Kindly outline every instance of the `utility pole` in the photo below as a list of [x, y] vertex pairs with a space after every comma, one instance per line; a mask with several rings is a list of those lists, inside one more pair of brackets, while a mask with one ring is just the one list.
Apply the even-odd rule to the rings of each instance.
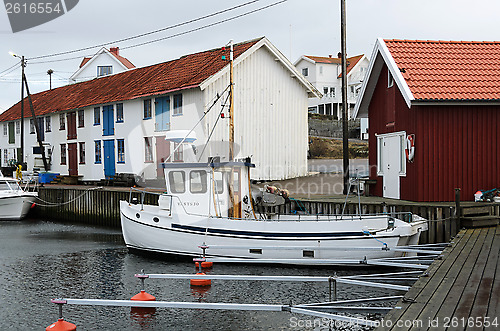
[[47, 73], [49, 76], [49, 89], [52, 90], [51, 77], [51, 76], [53, 72], [52, 68], [51, 70], [50, 68], [47, 72]]
[[22, 71], [21, 80], [21, 116], [20, 125], [21, 133], [20, 131], [21, 136], [20, 147], [20, 151], [18, 154], [18, 162], [22, 164], [24, 163], [24, 80], [25, 74], [24, 69], [26, 65], [24, 56], [20, 56], [9, 50], [9, 54], [20, 59], [21, 61], [21, 67]]
[[234, 104], [234, 94], [233, 71], [233, 42], [231, 39], [230, 44], [230, 97], [229, 120], [229, 160], [230, 162], [234, 161]]
[[22, 165], [24, 162], [24, 90], [25, 68], [25, 60], [24, 56], [22, 56], [21, 61], [22, 72], [21, 89], [21, 117], [20, 124], [21, 128], [20, 136], [21, 134], [20, 149], [20, 153], [19, 160]]
[[341, 0], [341, 54], [342, 76], [342, 112], [343, 134], [343, 161], [344, 183], [344, 189], [343, 193], [346, 195], [348, 194], [349, 182], [349, 166], [348, 143], [348, 120], [347, 97], [347, 61], [346, 38], [346, 5], [345, 0]]

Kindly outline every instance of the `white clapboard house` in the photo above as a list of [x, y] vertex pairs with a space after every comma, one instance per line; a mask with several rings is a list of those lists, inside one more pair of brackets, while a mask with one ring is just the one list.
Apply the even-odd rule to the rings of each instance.
[[[192, 146], [182, 145], [171, 159], [167, 158], [177, 146], [177, 142], [164, 140], [169, 131], [194, 129], [197, 140], [197, 159], [207, 162], [210, 157], [220, 157], [222, 161], [227, 160], [228, 125], [229, 47], [219, 47], [214, 49], [184, 56], [178, 59], [146, 67], [134, 69], [38, 93], [32, 96], [37, 119], [24, 118], [25, 134], [24, 154], [29, 170], [43, 168], [35, 132], [35, 122], [39, 126], [47, 153], [50, 157], [51, 171], [66, 175], [80, 176], [84, 180], [97, 180], [123, 173], [136, 175], [146, 180], [163, 177], [161, 162], [184, 162], [185, 152], [192, 152]], [[307, 110], [309, 97], [321, 97], [320, 93], [302, 76], [288, 59], [266, 38], [264, 37], [234, 45], [234, 113], [236, 158], [250, 157], [256, 167], [252, 172], [252, 179], [263, 180], [292, 178], [307, 174], [308, 127]], [[17, 157], [17, 150], [20, 146], [20, 101], [0, 115], [0, 164], [4, 166]], [[208, 149], [202, 147], [210, 134], [212, 143]], [[29, 114], [29, 104], [25, 98], [25, 114]]]

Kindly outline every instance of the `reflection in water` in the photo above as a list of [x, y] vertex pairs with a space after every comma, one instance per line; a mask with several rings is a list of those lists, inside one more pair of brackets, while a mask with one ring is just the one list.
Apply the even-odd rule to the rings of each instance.
[[[4, 325], [21, 325], [28, 330], [42, 330], [58, 319], [58, 306], [49, 302], [51, 298], [129, 299], [141, 290], [140, 281], [133, 276], [142, 269], [147, 273], [196, 273], [193, 263], [165, 261], [129, 254], [122, 240], [120, 231], [83, 226], [67, 225], [32, 220], [17, 222], [0, 222], [0, 317]], [[227, 311], [159, 308], [154, 311], [139, 312], [126, 307], [103, 307], [66, 305], [63, 312], [65, 320], [77, 325], [77, 330], [266, 330], [270, 329], [293, 330], [290, 317], [309, 320], [313, 317], [285, 313], [250, 311]], [[145, 285], [147, 292], [155, 296], [159, 301], [294, 304], [327, 301], [329, 296], [327, 284], [307, 282], [297, 283], [287, 282], [231, 281], [212, 280], [212, 287], [190, 287], [189, 280], [171, 279], [147, 279]], [[334, 270], [305, 268], [287, 268], [268, 266], [218, 265], [203, 271], [209, 274], [296, 275], [333, 275]], [[389, 290], [339, 285], [338, 299], [395, 295]], [[357, 271], [335, 270], [340, 275], [381, 271], [362, 269]]]

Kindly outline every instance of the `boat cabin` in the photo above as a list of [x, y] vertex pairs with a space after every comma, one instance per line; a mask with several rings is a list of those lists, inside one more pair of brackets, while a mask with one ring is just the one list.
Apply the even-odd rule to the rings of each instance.
[[172, 201], [162, 201], [160, 197], [159, 205], [174, 204], [178, 207], [182, 206], [187, 213], [220, 217], [226, 217], [246, 219], [255, 218], [251, 199], [249, 169], [256, 166], [249, 162], [215, 162], [211, 163], [163, 163], [167, 194], [172, 197]]

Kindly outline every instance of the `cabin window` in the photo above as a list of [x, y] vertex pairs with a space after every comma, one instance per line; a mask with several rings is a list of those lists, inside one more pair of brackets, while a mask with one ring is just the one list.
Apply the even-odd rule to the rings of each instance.
[[116, 121], [117, 123], [121, 123], [124, 122], [123, 105], [123, 103], [120, 103], [116, 104]]
[[47, 132], [51, 132], [51, 118], [50, 116], [46, 116], [45, 119], [45, 131]]
[[144, 100], [143, 115], [143, 119], [151, 119], [152, 117], [152, 106], [151, 99], [146, 99]]
[[6, 136], [8, 135], [8, 128], [7, 123], [4, 123], [3, 126], [3, 135]]
[[64, 114], [59, 114], [60, 130], [65, 130], [65, 118]]
[[170, 171], [168, 175], [170, 187], [170, 191], [173, 193], [184, 193], [185, 191], [185, 173], [182, 171]]
[[182, 115], [182, 94], [177, 94], [173, 95], [173, 103], [174, 107], [173, 111], [173, 115]]
[[330, 97], [334, 98], [336, 95], [335, 91], [335, 87], [330, 87]]
[[66, 165], [66, 144], [61, 144], [60, 147], [60, 153], [61, 151], [60, 158], [61, 158], [60, 163], [62, 165]]
[[308, 68], [303, 68], [302, 71], [303, 76], [308, 76]]
[[117, 139], [117, 163], [125, 163], [125, 150], [124, 139]]
[[84, 110], [78, 110], [78, 126], [79, 128], [84, 127]]
[[98, 66], [97, 69], [97, 77], [99, 77], [112, 74], [112, 66]]
[[235, 193], [238, 193], [240, 190], [240, 173], [238, 172], [234, 172], [233, 175], [233, 189]]
[[329, 89], [328, 87], [324, 87], [323, 90], [324, 97], [328, 97], [328, 93]]
[[223, 193], [224, 188], [223, 177], [223, 173], [218, 171], [216, 172], [214, 172], [214, 179], [215, 191], [218, 195], [219, 194]]
[[100, 107], [95, 107], [94, 110], [94, 125], [100, 125]]
[[35, 130], [34, 121], [32, 117], [30, 120], [30, 134], [34, 134], [35, 132]]
[[101, 142], [100, 140], [96, 140], [95, 143], [95, 164], [101, 164], [102, 159], [101, 154]]
[[207, 190], [207, 180], [206, 171], [201, 170], [197, 170], [195, 171], [191, 171], [190, 174], [190, 189], [191, 193], [205, 193]]
[[152, 141], [152, 137], [144, 137], [145, 149], [145, 162], [148, 163], [153, 162], [153, 156]]
[[19, 135], [21, 130], [21, 123], [20, 121], [16, 121], [16, 134]]

